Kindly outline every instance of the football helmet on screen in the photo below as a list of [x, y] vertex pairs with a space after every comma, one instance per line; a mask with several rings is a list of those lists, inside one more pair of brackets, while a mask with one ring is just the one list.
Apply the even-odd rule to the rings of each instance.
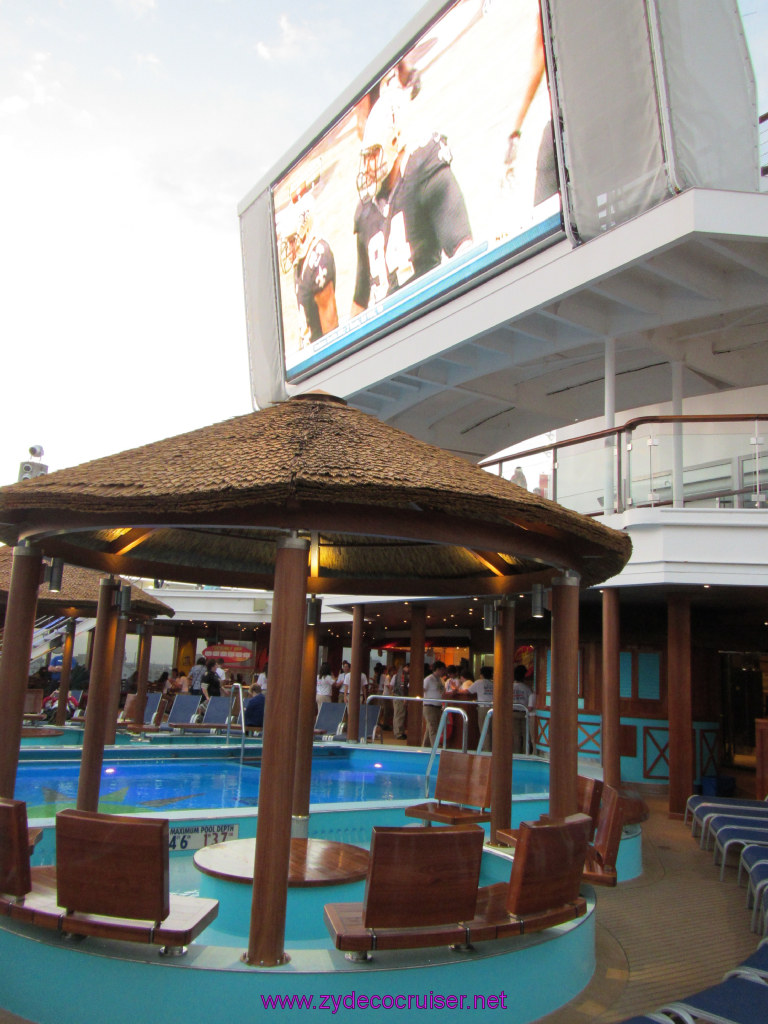
[[278, 253], [281, 271], [287, 274], [296, 263], [306, 255], [311, 239], [313, 219], [310, 202], [305, 198], [296, 202], [291, 201], [277, 218]]
[[356, 181], [358, 193], [362, 201], [373, 199], [388, 177], [397, 158], [405, 145], [402, 128], [402, 116], [399, 99], [394, 89], [387, 89], [371, 109], [366, 122], [361, 150], [359, 170]]

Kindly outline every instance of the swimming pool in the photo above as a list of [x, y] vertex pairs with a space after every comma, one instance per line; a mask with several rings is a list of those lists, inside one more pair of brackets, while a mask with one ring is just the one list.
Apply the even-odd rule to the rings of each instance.
[[[209, 756], [175, 756], [171, 759], [106, 756], [103, 764], [99, 810], [117, 813], [242, 809], [257, 807], [260, 775], [258, 759], [240, 764], [238, 758], [211, 751]], [[314, 754], [310, 798], [312, 805], [339, 804], [423, 799], [427, 755], [420, 752], [325, 746]], [[75, 758], [20, 762], [17, 776], [15, 797], [26, 802], [30, 818], [50, 818], [62, 809], [76, 805], [79, 763]], [[532, 760], [515, 761], [512, 792], [517, 796], [547, 792], [549, 764]], [[432, 783], [438, 768], [433, 766]]]

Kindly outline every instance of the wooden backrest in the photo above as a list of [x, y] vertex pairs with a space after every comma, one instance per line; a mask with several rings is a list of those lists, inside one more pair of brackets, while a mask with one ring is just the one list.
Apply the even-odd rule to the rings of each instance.
[[471, 807], [486, 808], [490, 807], [491, 793], [491, 758], [482, 754], [464, 753], [454, 750], [443, 750], [440, 754], [438, 771], [435, 790], [435, 798], [439, 801], [449, 802]]
[[74, 810], [65, 810], [56, 815], [56, 850], [58, 903], [70, 912], [89, 913], [159, 922], [169, 915], [169, 880], [168, 821], [162, 819], [136, 818]]
[[39, 714], [42, 708], [44, 693], [43, 689], [33, 688], [26, 691], [25, 695], [24, 714]]
[[448, 924], [471, 919], [475, 914], [484, 836], [483, 830], [478, 826], [454, 827], [377, 827], [373, 829], [363, 909], [363, 925], [370, 928], [404, 928]]
[[174, 698], [172, 706], [168, 716], [168, 723], [179, 724], [189, 723], [195, 714], [199, 706], [201, 699], [200, 695], [192, 694], [177, 694]]
[[203, 719], [203, 724], [210, 725], [226, 725], [230, 707], [230, 698], [227, 696], [215, 696], [210, 698], [206, 707]]
[[615, 788], [605, 785], [603, 789], [602, 802], [593, 845], [595, 853], [601, 865], [606, 868], [615, 868], [623, 826], [623, 810], [621, 796]]
[[591, 823], [587, 815], [577, 814], [560, 821], [543, 824], [527, 822], [521, 823], [512, 868], [506, 910], [517, 916], [541, 912], [574, 901], [578, 896], [585, 860]]
[[21, 897], [30, 891], [31, 887], [28, 829], [26, 806], [24, 802], [11, 799], [0, 798], [0, 893]]
[[579, 812], [586, 814], [591, 818], [592, 824], [589, 837], [591, 841], [595, 833], [598, 821], [603, 788], [603, 784], [601, 780], [579, 776], [577, 778]]

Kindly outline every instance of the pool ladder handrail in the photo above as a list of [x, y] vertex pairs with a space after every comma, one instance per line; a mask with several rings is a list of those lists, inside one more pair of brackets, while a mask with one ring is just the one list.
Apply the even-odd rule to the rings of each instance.
[[240, 755], [241, 765], [244, 757], [246, 731], [244, 717], [245, 719], [245, 711], [243, 689], [243, 684], [236, 682], [231, 685], [229, 712], [227, 718], [226, 745], [229, 745], [231, 731], [232, 713], [235, 691], [239, 694], [240, 709], [241, 753]]
[[432, 767], [442, 739], [444, 750], [447, 734], [448, 716], [453, 713], [459, 714], [463, 722], [462, 745], [462, 753], [467, 753], [468, 737], [468, 716], [463, 708], [452, 705], [446, 704], [442, 712], [428, 762], [425, 777], [425, 797], [429, 798], [430, 779]]
[[[530, 723], [531, 709], [526, 705], [515, 701], [512, 706], [513, 712], [524, 713], [525, 717], [526, 755], [533, 746], [530, 730]], [[493, 714], [493, 707], [490, 706], [485, 718], [478, 743], [477, 748], [477, 752], [482, 752], [484, 749], [485, 740], [490, 726]], [[479, 705], [486, 703], [478, 701]]]

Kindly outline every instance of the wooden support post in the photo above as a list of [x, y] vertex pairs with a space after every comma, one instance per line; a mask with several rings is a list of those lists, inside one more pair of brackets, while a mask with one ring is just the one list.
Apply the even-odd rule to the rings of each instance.
[[120, 584], [112, 577], [103, 577], [100, 583], [92, 662], [85, 719], [85, 727], [77, 799], [77, 810], [97, 812], [98, 805], [109, 702], [109, 696], [118, 612], [114, 602]]
[[147, 620], [139, 625], [139, 645], [137, 655], [137, 697], [134, 706], [134, 722], [139, 725], [143, 723], [146, 706], [152, 640], [153, 636], [153, 620]]
[[668, 672], [669, 760], [669, 816], [683, 816], [687, 800], [693, 791], [695, 768], [695, 758], [693, 736], [691, 679], [691, 642], [690, 599], [683, 596], [673, 595], [668, 598]]
[[621, 784], [620, 739], [620, 626], [619, 593], [618, 588], [604, 588], [602, 598], [603, 617], [602, 624], [602, 753], [603, 779], [605, 783], [614, 788], [619, 789]]
[[34, 629], [38, 589], [41, 577], [42, 557], [37, 548], [21, 545], [14, 548], [12, 568], [0, 661], [0, 797], [13, 799], [22, 732], [23, 718], [29, 673], [29, 665]]
[[578, 805], [577, 783], [578, 767], [578, 693], [579, 579], [576, 574], [569, 573], [552, 581], [550, 759], [550, 817], [561, 818], [577, 812]]
[[354, 605], [353, 610], [353, 619], [351, 649], [350, 680], [348, 695], [347, 720], [347, 737], [349, 741], [357, 742], [359, 735], [361, 689], [361, 676], [363, 659], [364, 605]]
[[[410, 654], [409, 697], [423, 697], [424, 670], [426, 637], [426, 605], [414, 604], [411, 608], [411, 631]], [[421, 746], [423, 730], [423, 708], [420, 702], [407, 702], [407, 746]]]
[[497, 623], [495, 629], [494, 658], [494, 684], [492, 732], [491, 817], [490, 827], [491, 841], [496, 843], [496, 833], [499, 828], [511, 828], [513, 759], [515, 730], [514, 716], [515, 606], [514, 601], [501, 601], [497, 606]]
[[59, 693], [55, 724], [62, 727], [67, 721], [67, 703], [69, 695], [76, 625], [76, 619], [69, 619], [65, 631], [62, 653], [62, 661], [59, 685], [58, 689]]
[[303, 662], [309, 542], [294, 535], [279, 542], [276, 559], [269, 661], [269, 680], [264, 729], [249, 943], [244, 959], [249, 965], [276, 966], [288, 961], [284, 946], [294, 778], [297, 743], [297, 731]]
[[297, 836], [301, 833], [306, 836], [306, 831], [301, 825], [309, 815], [314, 725], [317, 715], [318, 638], [320, 629], [321, 599], [311, 598], [307, 608], [313, 607], [313, 614], [307, 618], [315, 620], [311, 625], [308, 621], [305, 634], [301, 690], [298, 720], [297, 752], [294, 778], [292, 834]]
[[121, 693], [122, 674], [125, 658], [125, 649], [128, 624], [128, 616], [118, 612], [110, 679], [109, 705], [106, 724], [105, 743], [114, 744], [116, 740], [116, 724], [119, 711], [119, 705]]

